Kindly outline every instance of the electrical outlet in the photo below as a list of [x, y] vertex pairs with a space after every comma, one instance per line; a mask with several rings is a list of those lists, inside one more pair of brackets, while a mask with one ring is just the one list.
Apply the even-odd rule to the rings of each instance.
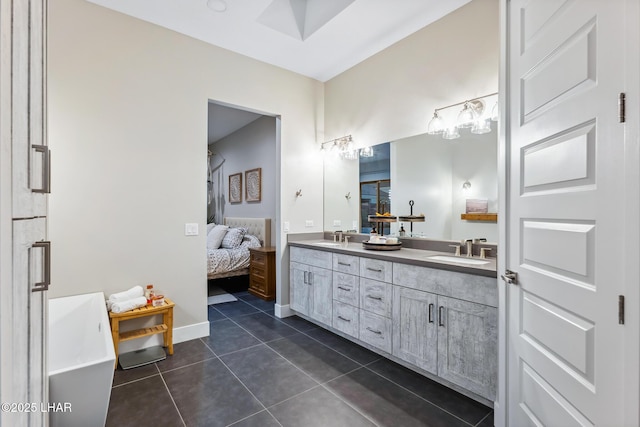
[[284, 221], [283, 226], [283, 232], [288, 233], [290, 230], [290, 222], [288, 221]]
[[305, 223], [305, 227], [313, 227], [314, 225], [314, 221], [312, 220], [306, 220]]
[[353, 220], [352, 223], [352, 229], [357, 230], [358, 228], [358, 222], [357, 220]]
[[197, 236], [198, 234], [198, 223], [185, 223], [185, 236]]
[[341, 220], [334, 220], [333, 222], [333, 226], [336, 227], [340, 227], [341, 225]]

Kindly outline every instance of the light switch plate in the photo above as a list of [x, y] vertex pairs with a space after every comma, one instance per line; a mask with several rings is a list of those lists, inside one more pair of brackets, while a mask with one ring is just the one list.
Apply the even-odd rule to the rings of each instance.
[[185, 223], [185, 236], [197, 236], [198, 234], [198, 223]]
[[357, 220], [353, 220], [352, 223], [352, 229], [357, 230], [358, 228], [358, 222]]
[[313, 227], [314, 225], [314, 224], [313, 220], [306, 220], [305, 223], [305, 227]]
[[333, 222], [333, 226], [336, 227], [340, 227], [341, 225], [341, 220], [334, 220]]
[[283, 232], [288, 233], [290, 229], [290, 222], [288, 221], [284, 221], [283, 226]]

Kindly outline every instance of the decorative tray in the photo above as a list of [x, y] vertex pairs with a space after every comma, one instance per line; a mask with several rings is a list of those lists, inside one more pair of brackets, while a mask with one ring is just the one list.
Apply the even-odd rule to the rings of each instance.
[[425, 220], [425, 216], [423, 215], [409, 215], [405, 216], [401, 216], [397, 219], [402, 222], [424, 222]]
[[368, 215], [368, 221], [371, 222], [395, 222], [397, 221], [397, 217], [392, 215]]
[[401, 242], [393, 244], [394, 243], [372, 243], [368, 241], [363, 241], [362, 244], [364, 249], [373, 250], [385, 251], [400, 250], [402, 245]]

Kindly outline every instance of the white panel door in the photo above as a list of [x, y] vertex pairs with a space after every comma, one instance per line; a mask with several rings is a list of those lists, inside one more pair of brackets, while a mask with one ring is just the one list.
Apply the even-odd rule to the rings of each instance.
[[514, 0], [507, 2], [507, 80], [509, 109], [506, 135], [508, 191], [507, 200], [507, 268], [518, 272], [518, 284], [507, 284], [508, 362], [507, 422], [509, 426], [624, 426], [622, 390], [624, 383], [624, 328], [637, 326], [618, 324], [618, 296], [625, 293], [624, 257], [618, 256], [624, 236], [624, 124], [618, 123], [617, 95], [625, 90], [624, 59], [624, 0]]

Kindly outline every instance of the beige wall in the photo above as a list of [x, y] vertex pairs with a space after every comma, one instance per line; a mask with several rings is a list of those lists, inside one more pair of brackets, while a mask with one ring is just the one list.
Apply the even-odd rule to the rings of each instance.
[[473, 0], [468, 4], [325, 83], [325, 140], [352, 133], [357, 146], [366, 146], [424, 133], [435, 108], [498, 91], [499, 39], [499, 19], [498, 0]]
[[[110, 293], [138, 284], [152, 283], [176, 302], [175, 327], [198, 325], [207, 327], [205, 226], [206, 218], [207, 103], [209, 99], [281, 116], [281, 173], [277, 195], [277, 212], [290, 223], [292, 231], [307, 231], [303, 221], [312, 218], [317, 226], [309, 231], [322, 230], [322, 197], [311, 197], [322, 192], [322, 163], [315, 155], [316, 127], [321, 119], [323, 88], [320, 82], [250, 59], [81, 0], [56, 0], [49, 4], [49, 138], [52, 151], [53, 170], [50, 203], [50, 238], [54, 242], [51, 297], [98, 291]], [[184, 237], [184, 223], [199, 222], [200, 236]], [[287, 269], [279, 268], [278, 281], [288, 283]], [[310, 196], [296, 201], [294, 195], [300, 187]], [[288, 301], [288, 284], [278, 298], [285, 305]]]

